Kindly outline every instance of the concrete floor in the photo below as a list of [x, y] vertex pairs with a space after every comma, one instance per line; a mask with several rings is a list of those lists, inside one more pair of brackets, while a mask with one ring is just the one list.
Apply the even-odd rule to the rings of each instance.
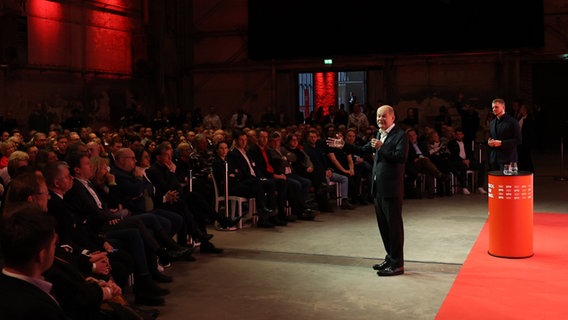
[[[380, 240], [372, 205], [359, 207], [353, 211], [336, 209], [333, 213], [320, 214], [315, 221], [303, 221], [272, 229], [246, 228], [236, 231], [211, 231], [215, 236], [212, 241], [219, 247], [226, 248], [222, 255], [196, 255], [197, 262], [178, 262], [164, 272], [174, 276], [174, 282], [166, 285], [172, 292], [166, 299], [166, 307], [160, 307], [160, 319], [272, 319], [301, 319], [305, 320], [338, 319], [434, 319], [461, 267], [487, 218], [487, 196], [475, 193], [469, 196], [459, 195], [435, 199], [405, 200], [404, 206], [406, 274], [402, 276], [379, 278], [371, 267], [385, 256]], [[568, 213], [568, 181], [559, 181], [554, 177], [561, 176], [559, 155], [535, 155], [536, 171], [534, 182], [534, 212]]]

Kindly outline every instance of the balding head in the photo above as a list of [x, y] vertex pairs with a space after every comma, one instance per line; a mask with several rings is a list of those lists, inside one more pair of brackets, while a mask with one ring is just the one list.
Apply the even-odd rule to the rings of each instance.
[[116, 167], [124, 171], [130, 172], [134, 170], [136, 166], [136, 161], [135, 154], [133, 150], [129, 148], [121, 148], [116, 151], [115, 157], [115, 161], [114, 163]]

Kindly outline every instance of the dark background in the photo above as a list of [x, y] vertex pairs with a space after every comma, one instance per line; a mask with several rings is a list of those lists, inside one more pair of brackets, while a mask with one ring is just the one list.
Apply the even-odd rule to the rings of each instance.
[[536, 48], [544, 46], [543, 0], [476, 0], [412, 0], [371, 1], [353, 0], [349, 1], [249, 0], [249, 57], [254, 60], [273, 59], [287, 59], [328, 56], [406, 53], [410, 54], [476, 51], [515, 48]]

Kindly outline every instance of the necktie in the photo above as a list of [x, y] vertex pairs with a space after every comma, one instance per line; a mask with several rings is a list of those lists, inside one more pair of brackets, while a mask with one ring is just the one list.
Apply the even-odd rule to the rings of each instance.
[[268, 155], [267, 157], [266, 149], [264, 148], [260, 148], [261, 152], [266, 163], [266, 170], [270, 173], [274, 173], [274, 169], [273, 168], [269, 162]]

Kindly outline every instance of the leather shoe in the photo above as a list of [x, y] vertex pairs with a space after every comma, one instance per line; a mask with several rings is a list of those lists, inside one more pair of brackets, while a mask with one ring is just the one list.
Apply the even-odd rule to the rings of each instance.
[[157, 272], [151, 272], [153, 280], [160, 283], [171, 283], [173, 280], [173, 278], [160, 272], [156, 271]]
[[404, 267], [399, 267], [387, 266], [386, 268], [378, 271], [377, 274], [379, 276], [393, 276], [400, 275], [404, 274]]
[[193, 249], [188, 247], [184, 247], [180, 246], [179, 248], [174, 250], [170, 249], [168, 249], [167, 248], [166, 253], [170, 259], [176, 260], [184, 256], [192, 253]]
[[389, 266], [389, 262], [386, 260], [385, 260], [379, 264], [375, 264], [371, 267], [375, 270], [380, 271], [378, 270], [383, 270]]
[[239, 216], [231, 218], [222, 217], [224, 218], [220, 221], [219, 222], [221, 229], [228, 229], [232, 228], [237, 225], [242, 218], [242, 216]]
[[134, 303], [138, 305], [151, 306], [161, 306], [165, 305], [165, 299], [161, 297], [143, 294], [136, 294], [135, 297]]
[[302, 220], [311, 221], [315, 219], [315, 215], [312, 214], [308, 212], [302, 212], [302, 213], [298, 215], [298, 219]]
[[205, 254], [219, 254], [223, 252], [225, 250], [220, 248], [215, 247], [212, 243], [208, 242], [204, 243], [203, 242], [201, 246], [200, 247], [200, 253]]
[[283, 221], [290, 222], [296, 222], [298, 218], [296, 215], [292, 214], [290, 215], [285, 215], [279, 216], [279, 219]]
[[257, 213], [257, 215], [264, 217], [269, 217], [275, 214], [273, 210], [269, 209], [264, 207], [265, 208], [260, 208]]
[[346, 210], [354, 210], [355, 208], [347, 199], [343, 199], [342, 203], [340, 207], [341, 209]]
[[141, 319], [146, 320], [154, 320], [158, 318], [160, 314], [160, 310], [156, 309], [142, 309], [135, 305], [130, 305], [130, 306], [137, 314], [141, 316]]
[[269, 221], [276, 226], [285, 226], [289, 223], [286, 222], [288, 221], [282, 220], [277, 216], [273, 216], [269, 218]]
[[184, 256], [177, 260], [180, 261], [193, 262], [197, 260], [192, 254], [189, 254]]
[[268, 218], [265, 218], [261, 217], [257, 223], [257, 227], [264, 228], [274, 228], [275, 226], [274, 224], [270, 222]]

